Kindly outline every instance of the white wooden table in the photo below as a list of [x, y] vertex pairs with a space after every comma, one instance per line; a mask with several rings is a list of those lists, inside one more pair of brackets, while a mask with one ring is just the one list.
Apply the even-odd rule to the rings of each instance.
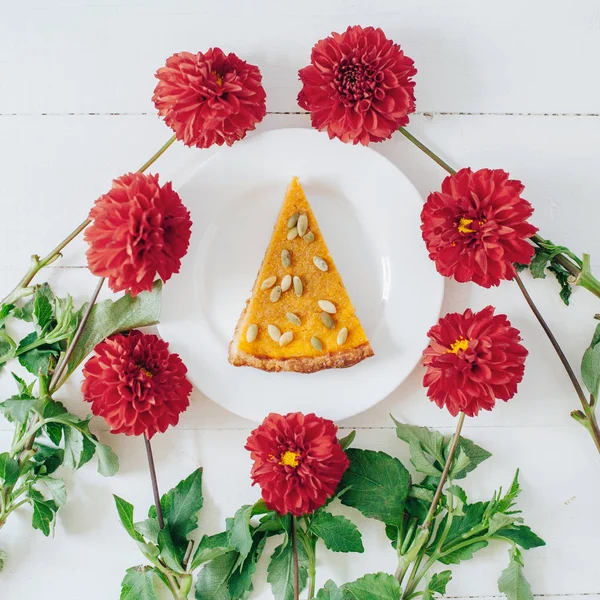
[[[217, 44], [262, 67], [270, 113], [257, 130], [309, 126], [309, 118], [297, 109], [297, 69], [307, 64], [312, 43], [330, 33], [356, 23], [381, 26], [417, 62], [417, 109], [409, 128], [455, 166], [502, 167], [526, 184], [525, 197], [536, 206], [535, 221], [546, 237], [592, 255], [600, 267], [600, 193], [600, 5], [596, 0], [483, 2], [479, 0], [305, 0], [295, 3], [278, 0], [67, 0], [1, 1], [0, 6], [0, 292], [6, 292], [20, 277], [32, 252], [46, 252], [87, 215], [92, 202], [120, 173], [138, 168], [170, 135], [151, 104], [155, 70], [175, 51], [197, 51]], [[546, 547], [526, 553], [526, 572], [536, 595], [600, 598], [598, 569], [600, 464], [589, 436], [568, 417], [578, 402], [558, 361], [514, 284], [489, 291], [448, 281], [444, 311], [495, 304], [521, 330], [530, 354], [518, 396], [466, 425], [466, 435], [494, 454], [466, 482], [472, 498], [483, 499], [521, 467], [525, 520], [548, 542]], [[30, 529], [28, 510], [11, 518], [0, 536], [0, 544], [11, 557], [0, 579], [0, 597], [4, 600], [62, 599], [116, 599], [125, 569], [140, 562], [139, 552], [118, 524], [111, 493], [119, 494], [145, 509], [152, 501], [142, 440], [110, 435], [101, 421], [94, 424], [102, 440], [113, 444], [121, 459], [120, 474], [104, 480], [91, 464], [75, 474], [66, 473], [69, 501], [60, 513], [54, 540]], [[250, 462], [243, 444], [253, 424], [228, 413], [196, 391], [191, 406], [176, 429], [156, 438], [155, 451], [161, 488], [166, 490], [201, 464], [205, 469], [205, 503], [200, 526], [210, 533], [222, 530], [225, 516], [259, 496], [248, 477]], [[356, 444], [406, 458], [406, 447], [395, 436], [388, 414], [406, 422], [452, 430], [453, 419], [426, 400], [418, 368], [400, 388], [375, 408], [340, 424], [358, 431]], [[555, 282], [526, 278], [526, 284], [576, 367], [589, 340], [600, 303], [583, 290], [576, 290], [570, 309], [560, 303]], [[366, 555], [337, 555], [321, 551], [318, 575], [320, 584], [330, 577], [341, 583], [381, 569], [393, 572], [395, 557], [379, 524], [353, 515], [365, 533]], [[456, 570], [447, 593], [457, 597], [498, 596], [496, 581], [507, 560], [505, 547], [493, 545]], [[424, 197], [439, 185], [445, 173], [399, 135], [375, 147], [409, 175]], [[80, 239], [68, 247], [63, 260], [45, 272], [52, 285], [82, 301], [93, 291], [94, 280], [84, 267], [84, 244]], [[175, 145], [155, 167], [176, 185], [189, 166], [202, 159], [199, 152]], [[87, 414], [79, 393], [80, 377], [77, 373], [60, 397], [76, 414]], [[256, 599], [271, 598], [263, 566], [256, 579]], [[10, 425], [0, 421], [0, 450], [10, 445]], [[5, 397], [13, 393], [9, 376], [0, 379], [0, 393]]]

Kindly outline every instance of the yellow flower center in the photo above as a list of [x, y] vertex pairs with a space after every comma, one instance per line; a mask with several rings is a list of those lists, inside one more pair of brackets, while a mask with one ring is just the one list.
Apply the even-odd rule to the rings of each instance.
[[283, 453], [280, 457], [279, 465], [288, 466], [295, 468], [299, 466], [299, 454], [289, 450]]
[[213, 71], [212, 74], [216, 76], [218, 86], [222, 86], [223, 78], [222, 76], [215, 71]]
[[141, 372], [147, 376], [148, 378], [152, 378], [153, 377], [153, 373], [142, 365], [139, 365], [138, 367], [140, 371]]
[[463, 336], [460, 336], [455, 342], [451, 344], [450, 348], [447, 351], [447, 353], [453, 353], [458, 355], [459, 350], [466, 351], [469, 344], [469, 340], [464, 338]]
[[471, 219], [461, 218], [458, 225], [458, 231], [461, 233], [470, 233], [474, 232], [474, 230], [467, 227], [472, 223], [473, 223], [473, 219]]

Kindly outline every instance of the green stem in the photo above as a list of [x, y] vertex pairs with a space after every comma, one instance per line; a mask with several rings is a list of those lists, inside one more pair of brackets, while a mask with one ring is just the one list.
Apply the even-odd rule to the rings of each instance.
[[[63, 249], [85, 229], [92, 221], [87, 218], [79, 225], [63, 240], [42, 259], [37, 255], [32, 255], [29, 269], [11, 292], [4, 298], [0, 304], [14, 304], [18, 299], [31, 294], [33, 291], [29, 286], [39, 271], [52, 263], [60, 257]], [[174, 134], [149, 160], [141, 166], [138, 172], [144, 172], [177, 140]]]
[[293, 592], [294, 600], [299, 600], [299, 568], [298, 559], [297, 536], [297, 522], [296, 517], [292, 515], [291, 520], [292, 542], [293, 566]]
[[453, 175], [457, 172], [444, 161], [435, 153], [409, 132], [404, 127], [400, 127], [399, 130], [404, 136], [440, 166], [450, 174]]
[[575, 284], [586, 289], [598, 297], [600, 297], [600, 282], [592, 274], [590, 266], [590, 256], [587, 254], [582, 254], [582, 268], [580, 273], [576, 278]]

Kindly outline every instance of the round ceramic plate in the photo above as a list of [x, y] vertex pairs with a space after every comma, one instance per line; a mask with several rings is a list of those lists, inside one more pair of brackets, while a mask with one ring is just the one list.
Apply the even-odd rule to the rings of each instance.
[[[191, 381], [208, 397], [238, 415], [260, 422], [270, 412], [310, 411], [338, 421], [374, 406], [398, 387], [414, 368], [427, 342], [426, 333], [438, 317], [443, 294], [443, 281], [428, 258], [420, 233], [421, 197], [405, 175], [387, 159], [367, 147], [346, 145], [312, 129], [282, 129], [254, 136], [220, 151], [201, 164], [179, 191], [193, 218], [192, 241], [180, 273], [164, 286], [160, 333], [187, 364]], [[247, 367], [232, 367], [228, 361], [228, 346], [260, 266], [289, 181], [295, 174], [299, 177], [328, 246], [376, 355], [349, 369], [334, 369], [311, 374], [269, 373]]]

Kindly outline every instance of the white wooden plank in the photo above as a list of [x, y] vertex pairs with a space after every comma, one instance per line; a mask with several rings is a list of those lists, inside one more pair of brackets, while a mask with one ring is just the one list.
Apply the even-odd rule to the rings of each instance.
[[[40, 142], [32, 147], [18, 139], [11, 155], [4, 150], [2, 161], [13, 175], [7, 182], [6, 197], [16, 199], [3, 209], [7, 218], [0, 223], [1, 256], [0, 291], [5, 293], [22, 275], [18, 264], [25, 265], [32, 250], [44, 251], [56, 243], [58, 230], [66, 231], [86, 214], [91, 199], [99, 194], [122, 165], [131, 162], [130, 156], [139, 156], [138, 163], [163, 140], [164, 127], [151, 117], [15, 117], [0, 121], [3, 133], [12, 136], [19, 130], [38, 131]], [[596, 201], [597, 182], [594, 155], [600, 119], [554, 118], [554, 128], [546, 127], [542, 117], [482, 117], [445, 117], [419, 120], [412, 130], [437, 149], [447, 149], [445, 156], [453, 165], [504, 166], [527, 184], [528, 197], [537, 206], [536, 221], [547, 236], [571, 245], [578, 253], [585, 249], [600, 258], [600, 242], [588, 226], [599, 218], [600, 207]], [[567, 415], [578, 403], [552, 350], [513, 284], [490, 290], [449, 282], [444, 311], [461, 311], [468, 307], [479, 308], [491, 303], [507, 314], [522, 332], [529, 351], [525, 380], [516, 399], [476, 421], [480, 425], [528, 426], [533, 424], [575, 426]], [[597, 310], [597, 300], [583, 290], [577, 290], [571, 310], [563, 306], [557, 296], [555, 281], [526, 281], [576, 369], [593, 330], [592, 316]], [[450, 417], [426, 400], [421, 386], [422, 370], [416, 370], [403, 386], [375, 408], [346, 422], [353, 426], [388, 426], [390, 414], [432, 425], [449, 425]], [[444, 173], [402, 137], [377, 147], [408, 173], [423, 195], [438, 187]], [[198, 394], [182, 421], [182, 427], [207, 428], [236, 428], [245, 424]], [[82, 269], [51, 270], [51, 281], [62, 292], [71, 291], [81, 302], [94, 288], [93, 278]], [[158, 164], [165, 177], [184, 172], [203, 155], [202, 151], [188, 151], [179, 145], [167, 153]], [[262, 127], [306, 125], [305, 116], [271, 116]], [[83, 265], [84, 244], [76, 241], [61, 264]], [[68, 391], [73, 406], [77, 407], [79, 379], [75, 377]], [[72, 180], [56, 170], [51, 155], [73, 175]], [[0, 379], [2, 394], [12, 393], [11, 381]], [[418, 294], [414, 281], [405, 284]], [[24, 235], [24, 223], [28, 221], [29, 236]], [[515, 136], [521, 136], [520, 146], [514, 143]], [[127, 132], [127, 143], [122, 143], [123, 132]], [[570, 142], [572, 134], [578, 143]]]
[[[596, 507], [597, 478], [589, 476], [597, 469], [597, 460], [573, 429], [565, 428], [516, 428], [507, 435], [507, 429], [492, 427], [485, 430], [467, 428], [466, 435], [490, 450], [494, 456], [465, 480], [471, 500], [486, 500], [500, 484], [508, 485], [516, 468], [521, 467], [522, 494], [520, 500], [526, 522], [547, 541], [547, 547], [525, 552], [526, 572], [536, 594], [577, 597], [583, 594], [600, 595], [596, 573], [596, 549], [600, 517]], [[90, 600], [117, 598], [120, 581], [126, 568], [140, 563], [141, 556], [118, 522], [111, 495], [115, 493], [134, 503], [141, 518], [152, 499], [143, 446], [141, 439], [102, 435], [102, 439], [113, 444], [121, 459], [121, 472], [114, 478], [106, 480], [95, 473], [93, 464], [67, 478], [69, 501], [60, 514], [55, 539], [46, 539], [29, 528], [27, 509], [20, 510], [2, 531], [0, 546], [10, 554], [2, 580], [3, 598], [38, 599], [43, 588], [50, 597], [66, 600], [80, 600], [83, 585]], [[242, 448], [249, 430], [223, 432], [171, 430], [153, 441], [160, 486], [163, 492], [200, 465], [204, 466], [205, 504], [200, 520], [201, 532], [215, 533], [223, 528], [224, 519], [243, 503], [253, 502], [258, 496], [259, 490], [250, 486], [248, 453]], [[395, 556], [384, 535], [382, 526], [348, 509], [339, 509], [358, 524], [364, 533], [365, 555], [336, 555], [319, 546], [318, 577], [321, 584], [330, 577], [339, 583], [379, 570], [394, 572]], [[506, 546], [494, 544], [470, 561], [453, 569], [456, 575], [447, 589], [451, 597], [499, 596], [495, 583], [507, 560]], [[399, 457], [408, 464], [406, 448], [390, 430], [368, 430], [359, 433], [355, 446], [384, 450]], [[264, 561], [257, 577], [254, 598], [264, 600], [273, 598], [264, 578]], [[0, 433], [0, 448], [9, 444], [9, 433]], [[36, 578], [31, 578], [31, 565], [36, 567]]]
[[354, 24], [381, 26], [416, 62], [419, 73], [417, 81], [418, 109], [422, 111], [576, 113], [598, 113], [600, 90], [600, 8], [596, 0], [580, 0], [566, 7], [558, 2], [508, 0], [500, 5], [470, 0], [449, 3], [442, 0], [371, 0], [322, 2], [315, 0], [293, 3], [270, 0], [232, 0], [221, 2], [189, 0], [141, 2], [137, 0], [118, 2], [73, 1], [49, 4], [40, 0], [28, 4], [3, 2], [3, 17], [0, 23], [0, 79], [2, 86], [0, 113], [95, 112], [153, 112], [150, 100], [154, 84], [153, 74], [171, 53], [183, 50], [196, 51], [219, 45], [262, 67], [270, 111], [296, 111], [297, 70], [307, 64], [312, 45], [319, 39]]

